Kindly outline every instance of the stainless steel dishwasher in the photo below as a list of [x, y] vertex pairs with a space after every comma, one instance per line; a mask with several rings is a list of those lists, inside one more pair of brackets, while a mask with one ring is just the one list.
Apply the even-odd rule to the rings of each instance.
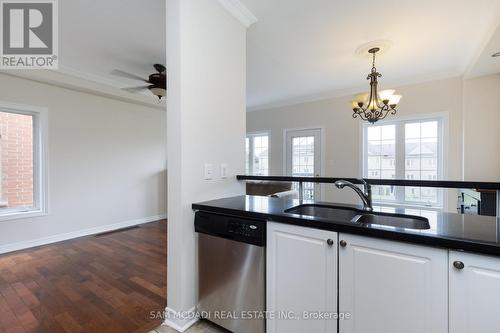
[[266, 229], [265, 221], [241, 218], [198, 211], [195, 216], [195, 231], [199, 233], [198, 238], [198, 253], [199, 291], [198, 310], [203, 317], [235, 333], [265, 333], [265, 320], [263, 316], [265, 309], [265, 251]]

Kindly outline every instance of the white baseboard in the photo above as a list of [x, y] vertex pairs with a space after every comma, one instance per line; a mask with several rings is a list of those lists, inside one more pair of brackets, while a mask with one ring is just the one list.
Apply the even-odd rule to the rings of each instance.
[[[194, 315], [190, 316], [186, 316], [186, 318], [184, 318], [176, 311], [168, 307], [165, 310], [165, 320], [162, 325], [170, 327], [180, 332], [184, 332], [192, 326], [199, 320], [198, 316]], [[196, 314], [196, 308], [194, 307], [189, 310], [184, 312], [186, 314]]]
[[166, 218], [166, 214], [162, 214], [160, 215], [152, 216], [138, 219], [130, 220], [122, 222], [100, 226], [56, 235], [25, 241], [18, 242], [2, 245], [0, 245], [0, 254], [16, 251], [39, 246], [58, 242], [76, 238], [91, 235], [102, 233], [125, 228], [146, 223], [152, 222]]

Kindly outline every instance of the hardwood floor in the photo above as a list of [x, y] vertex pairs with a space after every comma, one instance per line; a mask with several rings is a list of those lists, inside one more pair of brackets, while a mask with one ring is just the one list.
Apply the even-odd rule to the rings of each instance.
[[4, 255], [0, 255], [0, 333], [115, 333], [146, 333], [161, 324], [161, 319], [150, 319], [151, 312], [164, 311], [166, 304], [166, 259], [166, 221], [158, 221], [135, 228], [96, 236], [90, 236]]

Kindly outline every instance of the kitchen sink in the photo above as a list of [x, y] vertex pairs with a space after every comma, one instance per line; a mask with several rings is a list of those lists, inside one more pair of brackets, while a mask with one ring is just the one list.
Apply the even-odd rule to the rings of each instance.
[[415, 216], [402, 215], [398, 214], [378, 213], [371, 213], [367, 214], [359, 214], [350, 221], [356, 223], [390, 226], [398, 228], [419, 229], [421, 230], [430, 229], [430, 225], [428, 219], [423, 217]]
[[296, 214], [306, 216], [316, 217], [338, 221], [352, 222], [358, 224], [391, 226], [397, 228], [417, 229], [420, 230], [430, 229], [430, 225], [428, 219], [424, 217], [399, 214], [395, 214], [374, 212], [367, 212], [354, 208], [339, 206], [332, 206], [320, 204], [304, 204], [284, 210], [287, 213]]
[[356, 209], [347, 207], [335, 206], [322, 205], [316, 204], [304, 204], [285, 210], [286, 213], [290, 213], [295, 214], [330, 219], [350, 221], [358, 215], [359, 215], [360, 211]]

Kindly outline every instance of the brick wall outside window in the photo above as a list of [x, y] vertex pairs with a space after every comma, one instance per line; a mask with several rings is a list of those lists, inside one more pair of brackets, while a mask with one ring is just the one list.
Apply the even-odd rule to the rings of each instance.
[[33, 196], [33, 116], [2, 112], [0, 110], [0, 157], [1, 161], [0, 166], [1, 179], [0, 192], [0, 207], [8, 208], [33, 207]]

